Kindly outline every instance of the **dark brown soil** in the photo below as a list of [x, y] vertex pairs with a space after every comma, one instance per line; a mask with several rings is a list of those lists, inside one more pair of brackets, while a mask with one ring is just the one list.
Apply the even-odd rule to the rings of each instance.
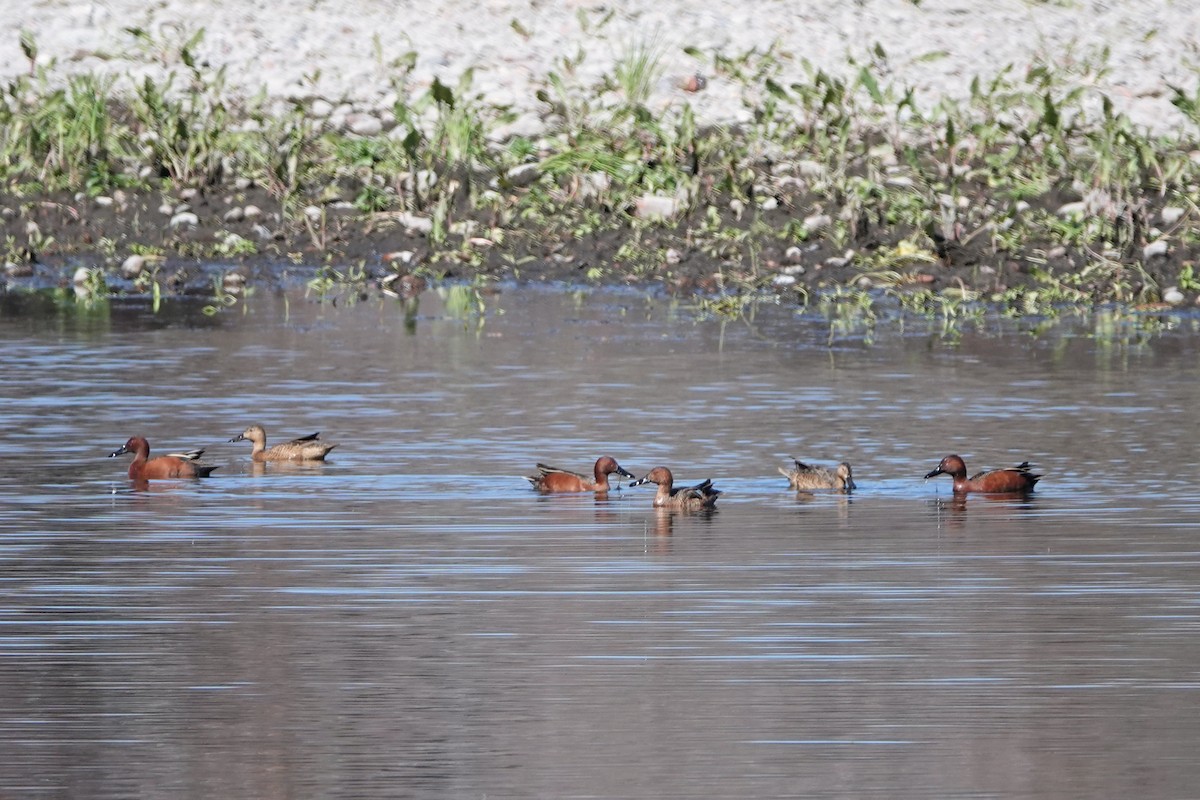
[[[713, 293], [773, 288], [783, 293], [847, 286], [871, 288], [862, 263], [875, 251], [906, 239], [939, 256], [936, 262], [919, 261], [895, 267], [899, 286], [937, 290], [952, 287], [982, 292], [984, 298], [1007, 289], [1039, 285], [1031, 272], [1036, 268], [1062, 281], [1096, 260], [1094, 254], [1030, 241], [1021, 253], [993, 252], [988, 237], [900, 229], [869, 218], [856, 221], [853, 248], [858, 257], [839, 264], [842, 252], [817, 236], [787, 252], [791, 244], [772, 236], [741, 242], [715, 254], [692, 245], [692, 231], [702, 220], [683, 218], [670, 225], [643, 227], [638, 238], [641, 253], [673, 253], [669, 258], [635, 264], [620, 262], [621, 246], [630, 240], [633, 222], [626, 209], [601, 209], [611, 224], [580, 240], [556, 224], [547, 229], [506, 230], [503, 244], [478, 236], [452, 236], [437, 249], [426, 234], [407, 228], [395, 214], [365, 215], [351, 208], [326, 206], [322, 220], [306, 224], [301, 213], [284, 222], [279, 203], [262, 189], [199, 192], [185, 200], [200, 224], [172, 229], [164, 205], [178, 211], [180, 201], [153, 194], [118, 196], [107, 206], [90, 198], [48, 197], [37, 200], [3, 198], [3, 233], [8, 244], [6, 287], [67, 285], [79, 267], [104, 268], [109, 290], [128, 295], [146, 290], [121, 276], [120, 265], [129, 254], [149, 250], [164, 254], [157, 271], [167, 292], [211, 292], [214, 275], [237, 271], [251, 284], [268, 284], [311, 272], [325, 264], [342, 271], [361, 265], [372, 283], [406, 274], [464, 280], [483, 275], [502, 280], [550, 282], [661, 285], [672, 291]], [[1106, 300], [1114, 280], [1125, 281], [1125, 302], [1156, 301], [1165, 287], [1176, 285], [1181, 269], [1194, 262], [1199, 254], [1177, 247], [1142, 264], [1142, 241], [1126, 242], [1118, 267], [1104, 271], [1093, 281], [1076, 281], [1072, 289]], [[777, 208], [761, 213], [759, 230], [779, 231], [814, 207], [812, 198], [782, 197]], [[255, 255], [236, 255], [224, 244], [231, 233], [255, 243]], [[263, 211], [256, 219], [222, 221], [230, 208], [254, 205]], [[728, 214], [727, 225], [745, 229], [750, 220]], [[1185, 292], [1185, 305], [1196, 304], [1195, 292]], [[480, 219], [477, 230], [487, 230], [492, 221]]]

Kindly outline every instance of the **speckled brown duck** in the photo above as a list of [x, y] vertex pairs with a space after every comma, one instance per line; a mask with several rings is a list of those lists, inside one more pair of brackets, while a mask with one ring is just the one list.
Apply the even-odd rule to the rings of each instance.
[[788, 469], [779, 467], [779, 472], [787, 478], [792, 488], [799, 490], [832, 490], [845, 493], [851, 492], [857, 488], [853, 478], [851, 464], [842, 461], [833, 471], [827, 468], [807, 464], [799, 460], [794, 460], [795, 467]]
[[252, 460], [256, 462], [279, 461], [323, 461], [336, 444], [319, 441], [319, 432], [268, 447], [266, 445], [266, 432], [262, 426], [258, 424], [249, 426], [243, 433], [229, 440], [233, 442], [247, 440], [252, 443]]
[[721, 492], [713, 487], [711, 478], [690, 487], [673, 487], [673, 473], [663, 465], [651, 470], [643, 477], [630, 483], [631, 488], [647, 483], [657, 484], [658, 489], [653, 502], [654, 507], [676, 509], [686, 511], [698, 511], [713, 508]]

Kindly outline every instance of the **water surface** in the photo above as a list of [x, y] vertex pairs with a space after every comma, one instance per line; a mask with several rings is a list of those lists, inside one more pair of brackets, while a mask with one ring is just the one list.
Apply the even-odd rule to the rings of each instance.
[[[1200, 737], [1200, 529], [1195, 491], [1197, 339], [1168, 335], [1148, 345], [1095, 342], [1083, 327], [1039, 339], [996, 325], [949, 342], [917, 331], [833, 338], [828, 323], [769, 306], [739, 321], [701, 320], [680, 303], [630, 294], [509, 290], [490, 300], [486, 320], [455, 318], [432, 291], [409, 313], [392, 301], [321, 307], [298, 295], [259, 295], [212, 318], [182, 307], [155, 314], [132, 302], [89, 315], [31, 315], [9, 305], [0, 320], [6, 378], [0, 401], [0, 795], [16, 797], [888, 797], [1190, 797], [1200, 780], [1194, 752]], [[536, 496], [522, 478], [539, 460], [581, 470], [605, 452], [639, 475], [663, 463], [683, 482], [712, 477], [724, 493], [716, 513], [696, 517], [655, 512], [650, 488], [616, 490], [606, 499]], [[977, 469], [1031, 459], [1046, 476], [1030, 499], [952, 498], [948, 480], [920, 479], [951, 451]], [[158, 452], [201, 447], [222, 466], [211, 480], [132, 486], [111, 451], [138, 433]], [[226, 441], [255, 421], [275, 440], [318, 431], [340, 445], [322, 466], [252, 468], [246, 444]], [[791, 492], [776, 470], [794, 456], [825, 464], [852, 461], [860, 490], [851, 497]]]

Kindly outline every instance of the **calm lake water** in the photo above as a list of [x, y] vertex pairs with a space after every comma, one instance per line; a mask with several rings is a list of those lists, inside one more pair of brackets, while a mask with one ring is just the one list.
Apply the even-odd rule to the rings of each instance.
[[[195, 309], [116, 304], [90, 314], [34, 313], [10, 300], [0, 310], [4, 373], [0, 412], [0, 790], [3, 798], [727, 798], [1196, 797], [1200, 782], [1200, 508], [1196, 488], [1200, 335], [1093, 339], [1082, 322], [1037, 339], [999, 322], [949, 341], [897, 326], [867, 337], [770, 305], [739, 321], [704, 320], [669, 298], [506, 288], [481, 321], [455, 316], [432, 290], [412, 309], [388, 299], [333, 306], [266, 292], [210, 318]], [[523, 479], [538, 460], [580, 470], [604, 453], [639, 475], [661, 463], [689, 482], [711, 477], [725, 493], [711, 516], [676, 516], [651, 509], [652, 486], [613, 492], [608, 499], [536, 496]], [[1032, 460], [1046, 477], [1029, 500], [952, 499], [949, 479], [921, 480], [949, 452], [962, 454], [971, 470]], [[159, 453], [202, 446], [220, 468], [210, 480], [132, 486], [113, 450], [138, 433]], [[323, 466], [251, 468], [247, 444], [226, 441], [257, 421], [274, 441], [317, 431], [340, 445]], [[795, 494], [776, 470], [794, 456], [824, 464], [852, 461], [859, 490], [851, 497]]]

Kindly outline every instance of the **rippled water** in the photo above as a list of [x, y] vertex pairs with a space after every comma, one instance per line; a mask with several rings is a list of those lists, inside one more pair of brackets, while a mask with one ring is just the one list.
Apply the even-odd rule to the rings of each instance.
[[[746, 322], [701, 321], [669, 301], [630, 294], [509, 290], [492, 299], [483, 325], [450, 316], [432, 291], [409, 318], [392, 302], [318, 307], [299, 296], [258, 296], [211, 319], [191, 310], [115, 306], [93, 316], [28, 314], [9, 304], [0, 319], [5, 379], [0, 400], [0, 795], [7, 797], [657, 797], [1191, 797], [1200, 781], [1195, 752], [1200, 736], [1200, 505], [1196, 497], [1198, 339], [1168, 335], [1149, 345], [1096, 343], [1081, 330], [1035, 339], [1014, 331], [966, 334], [955, 346], [919, 332], [829, 339], [829, 325], [768, 307]], [[664, 463], [684, 482], [710, 477], [725, 492], [714, 515], [681, 517], [652, 510], [652, 486], [593, 497], [537, 497], [522, 478], [538, 460], [580, 469], [605, 452], [637, 474]], [[921, 480], [945, 453], [960, 452], [974, 469], [1032, 459], [1047, 477], [1029, 500], [952, 499], [948, 480]], [[159, 452], [204, 446], [220, 468], [211, 480], [130, 486], [124, 460], [104, 457], [135, 433]], [[246, 444], [225, 441], [257, 421], [277, 440], [318, 430], [340, 445], [323, 466], [251, 469]], [[775, 471], [793, 455], [825, 464], [851, 460], [860, 489], [852, 497], [795, 494]]]

